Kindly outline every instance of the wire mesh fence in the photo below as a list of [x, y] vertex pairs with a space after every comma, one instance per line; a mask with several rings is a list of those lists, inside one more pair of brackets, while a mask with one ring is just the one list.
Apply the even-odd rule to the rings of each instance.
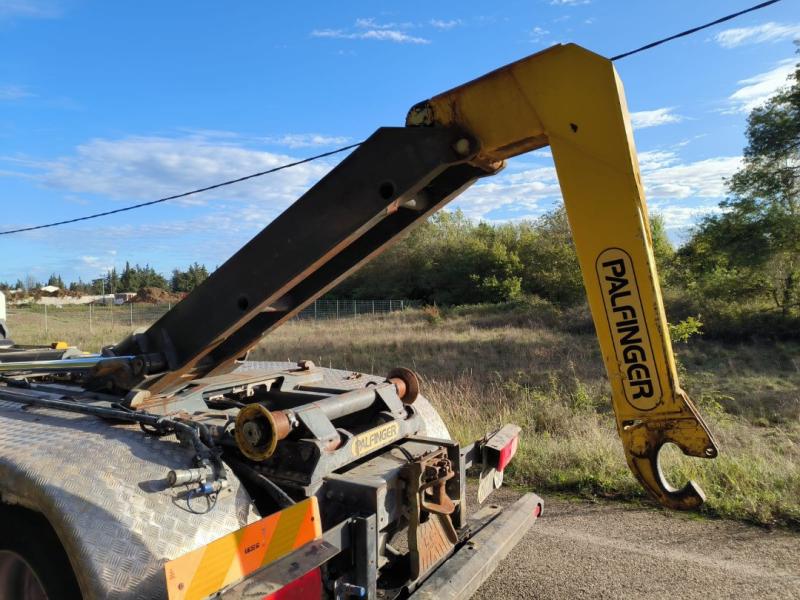
[[[90, 334], [104, 331], [126, 329], [131, 330], [150, 325], [172, 308], [172, 304], [127, 303], [120, 305], [109, 304], [61, 305], [34, 304], [8, 307], [7, 320], [12, 333], [36, 333], [48, 335], [66, 332], [81, 331]], [[375, 300], [344, 300], [322, 299], [314, 302], [299, 313], [295, 318], [300, 319], [342, 319], [376, 315], [383, 315], [418, 306], [418, 302], [401, 299]]]

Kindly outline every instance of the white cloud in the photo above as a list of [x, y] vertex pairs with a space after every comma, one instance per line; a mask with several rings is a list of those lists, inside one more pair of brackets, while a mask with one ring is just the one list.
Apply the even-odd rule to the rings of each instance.
[[554, 167], [538, 167], [508, 174], [504, 173], [488, 179], [474, 186], [458, 198], [454, 206], [461, 209], [468, 217], [478, 219], [485, 218], [495, 210], [521, 210], [533, 214], [541, 214], [546, 208], [542, 208], [542, 203], [551, 202], [561, 197]]
[[431, 19], [429, 22], [430, 25], [435, 28], [445, 30], [451, 29], [462, 24], [462, 21], [459, 19], [446, 20], [436, 19]]
[[696, 206], [668, 205], [654, 202], [649, 204], [648, 208], [651, 215], [658, 215], [663, 218], [666, 229], [672, 231], [681, 231], [685, 232], [702, 217], [707, 215], [722, 212], [718, 204], [701, 204]]
[[24, 86], [14, 85], [0, 85], [0, 101], [11, 101], [33, 96], [35, 95]]
[[0, 0], [0, 19], [21, 18], [51, 18], [59, 16], [61, 12], [59, 5], [55, 0]]
[[[730, 177], [741, 165], [741, 157], [717, 157], [691, 162], [683, 162], [675, 152], [659, 150], [639, 153], [640, 167], [646, 196], [650, 205], [657, 207], [658, 212], [665, 213], [676, 223], [688, 223], [694, 208], [675, 201], [718, 200], [725, 196], [724, 178]], [[539, 216], [562, 198], [554, 167], [541, 167], [501, 173], [472, 187], [454, 203], [454, 207], [459, 208], [470, 218], [498, 220], [497, 213], [503, 214], [504, 218], [517, 219], [519, 213], [529, 216]]]
[[592, 0], [551, 0], [550, 3], [551, 5], [555, 5], [572, 6], [589, 4]]
[[360, 18], [356, 19], [355, 24], [356, 27], [364, 29], [378, 29], [382, 30], [391, 29], [409, 29], [414, 27], [414, 24], [410, 22], [400, 22], [378, 23], [375, 19], [370, 17], [371, 18]]
[[676, 123], [685, 120], [683, 116], [673, 113], [674, 107], [665, 107], [646, 111], [638, 111], [630, 113], [632, 125], [635, 129], [640, 129], [672, 123]]
[[344, 145], [351, 141], [351, 138], [343, 136], [331, 136], [314, 133], [304, 133], [302, 134], [286, 134], [279, 136], [271, 136], [262, 139], [264, 143], [284, 146], [292, 149], [323, 146]]
[[714, 40], [721, 46], [725, 48], [733, 48], [746, 44], [770, 42], [775, 42], [791, 38], [796, 38], [800, 37], [800, 23], [792, 24], [784, 24], [773, 22], [768, 22], [763, 24], [749, 27], [735, 28], [727, 29], [715, 35]]
[[415, 36], [410, 35], [400, 31], [388, 29], [369, 29], [364, 31], [352, 32], [336, 29], [324, 29], [320, 30], [314, 30], [310, 33], [312, 37], [356, 40], [357, 39], [364, 39], [382, 41], [388, 41], [396, 43], [429, 44], [431, 40]]
[[428, 39], [408, 34], [401, 30], [415, 27], [412, 23], [405, 22], [401, 23], [379, 23], [373, 18], [359, 18], [355, 22], [356, 31], [337, 29], [316, 29], [311, 32], [312, 37], [356, 40], [360, 39], [382, 41], [387, 41], [395, 43], [426, 44], [431, 43]]
[[722, 156], [686, 163], [682, 163], [676, 154], [666, 151], [640, 152], [640, 165], [646, 197], [653, 200], [682, 200], [692, 198], [722, 198], [725, 194], [724, 179], [733, 175], [741, 166], [741, 156]]
[[86, 255], [80, 257], [80, 262], [84, 270], [91, 273], [101, 273], [110, 271], [115, 266], [114, 264], [115, 252], [108, 252], [105, 257]]
[[768, 99], [780, 88], [788, 84], [787, 78], [795, 71], [795, 59], [785, 59], [772, 69], [749, 78], [739, 81], [741, 87], [728, 97], [729, 106], [724, 112], [731, 113], [748, 112], [764, 103]]
[[653, 171], [671, 166], [678, 162], [677, 156], [674, 152], [666, 150], [654, 150], [637, 153], [641, 172]]
[[[266, 170], [298, 159], [291, 156], [261, 151], [199, 135], [178, 138], [156, 137], [129, 137], [115, 140], [95, 139], [77, 147], [74, 154], [50, 161], [35, 161], [13, 158], [0, 159], [25, 170], [15, 173], [23, 177], [34, 178], [49, 187], [76, 194], [95, 194], [105, 198], [128, 200], [150, 200], [217, 183], [221, 181]], [[258, 179], [180, 200], [181, 204], [203, 204], [212, 198], [258, 203], [275, 213], [298, 197], [330, 168], [330, 163], [320, 162], [301, 165]]]
[[[259, 178], [135, 212], [136, 217], [91, 221], [70, 226], [69, 235], [55, 236], [36, 231], [19, 236], [52, 249], [51, 256], [70, 257], [47, 266], [70, 277], [91, 277], [124, 259], [142, 263], [148, 262], [163, 270], [197, 261], [213, 266], [221, 263], [306, 191], [338, 161], [337, 157], [298, 166]], [[194, 134], [176, 138], [138, 136], [118, 139], [95, 139], [79, 146], [69, 155], [50, 161], [37, 161], [21, 158], [0, 158], [17, 171], [6, 172], [63, 192], [64, 196], [88, 198], [92, 203], [77, 210], [78, 216], [195, 189], [297, 160], [295, 156], [261, 151], [244, 146], [238, 137], [231, 143], [225, 135], [205, 136]], [[4, 223], [7, 228], [40, 224], [36, 222]], [[74, 239], [81, 239], [80, 252], [75, 252]], [[118, 250], [119, 261], [110, 255], [111, 250]]]
[[529, 33], [530, 38], [534, 42], [539, 42], [542, 38], [550, 33], [549, 31], [539, 26], [535, 26]]

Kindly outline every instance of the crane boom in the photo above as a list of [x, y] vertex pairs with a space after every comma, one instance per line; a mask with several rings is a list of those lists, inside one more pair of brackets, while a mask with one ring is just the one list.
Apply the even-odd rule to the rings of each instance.
[[404, 128], [381, 128], [224, 264], [195, 291], [145, 331], [105, 351], [117, 357], [143, 357], [132, 372], [96, 372], [96, 380], [112, 377], [116, 386], [157, 395], [171, 395], [191, 380], [230, 372], [236, 360], [271, 330], [283, 323], [480, 178], [498, 172], [508, 158], [549, 145], [552, 152], [612, 393], [612, 401], [628, 464], [643, 486], [665, 506], [686, 509], [703, 503], [702, 491], [692, 482], [678, 490], [665, 481], [657, 459], [664, 443], [673, 443], [689, 456], [715, 458], [718, 446], [690, 399], [679, 385], [653, 254], [646, 204], [622, 85], [610, 60], [569, 43], [535, 54], [412, 107]]
[[469, 132], [481, 146], [473, 165], [499, 165], [503, 160], [546, 145], [551, 148], [595, 326], [612, 389], [612, 400], [619, 432], [630, 468], [645, 488], [663, 504], [675, 508], [693, 508], [704, 501], [701, 489], [691, 481], [679, 491], [665, 481], [657, 460], [663, 444], [674, 443], [687, 455], [713, 459], [717, 454], [717, 444], [688, 395], [680, 387], [654, 257], [646, 203], [622, 84], [611, 61], [571, 43], [554, 47], [511, 64], [413, 107], [408, 116], [407, 125], [460, 127]]

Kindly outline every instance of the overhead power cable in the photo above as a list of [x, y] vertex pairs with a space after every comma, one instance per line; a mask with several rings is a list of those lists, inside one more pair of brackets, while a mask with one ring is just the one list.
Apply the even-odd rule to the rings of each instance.
[[740, 11], [735, 13], [730, 14], [707, 23], [681, 32], [645, 45], [639, 48], [611, 57], [610, 60], [615, 61], [650, 49], [676, 39], [687, 36], [716, 25], [733, 19], [745, 14], [759, 10], [776, 3], [782, 0], [769, 0]]
[[[363, 142], [359, 142], [347, 146], [270, 169], [205, 187], [174, 195], [117, 209], [92, 214], [81, 217], [35, 226], [20, 228], [0, 232], [0, 236], [42, 229], [79, 222], [120, 213], [144, 207], [150, 206], [216, 189], [297, 166], [352, 149], [358, 146]], [[687, 36], [716, 25], [736, 18], [742, 15], [759, 10], [782, 0], [769, 0], [740, 11], [725, 16], [704, 24], [650, 43], [636, 49], [611, 57], [612, 62], [653, 48], [679, 38]]]
[[116, 209], [52, 223], [4, 231], [0, 232], [0, 236], [42, 229], [78, 222], [129, 211], [140, 208], [178, 199], [227, 186], [287, 169], [340, 153], [358, 146], [363, 142], [359, 142], [297, 161], [281, 165], [267, 170], [182, 193]]

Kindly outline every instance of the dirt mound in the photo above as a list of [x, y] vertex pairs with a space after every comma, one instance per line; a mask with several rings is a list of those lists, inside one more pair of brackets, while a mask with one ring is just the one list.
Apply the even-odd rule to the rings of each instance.
[[176, 303], [183, 298], [183, 294], [174, 293], [157, 287], [148, 286], [140, 289], [135, 297], [131, 299], [131, 302], [149, 303], [153, 304]]

